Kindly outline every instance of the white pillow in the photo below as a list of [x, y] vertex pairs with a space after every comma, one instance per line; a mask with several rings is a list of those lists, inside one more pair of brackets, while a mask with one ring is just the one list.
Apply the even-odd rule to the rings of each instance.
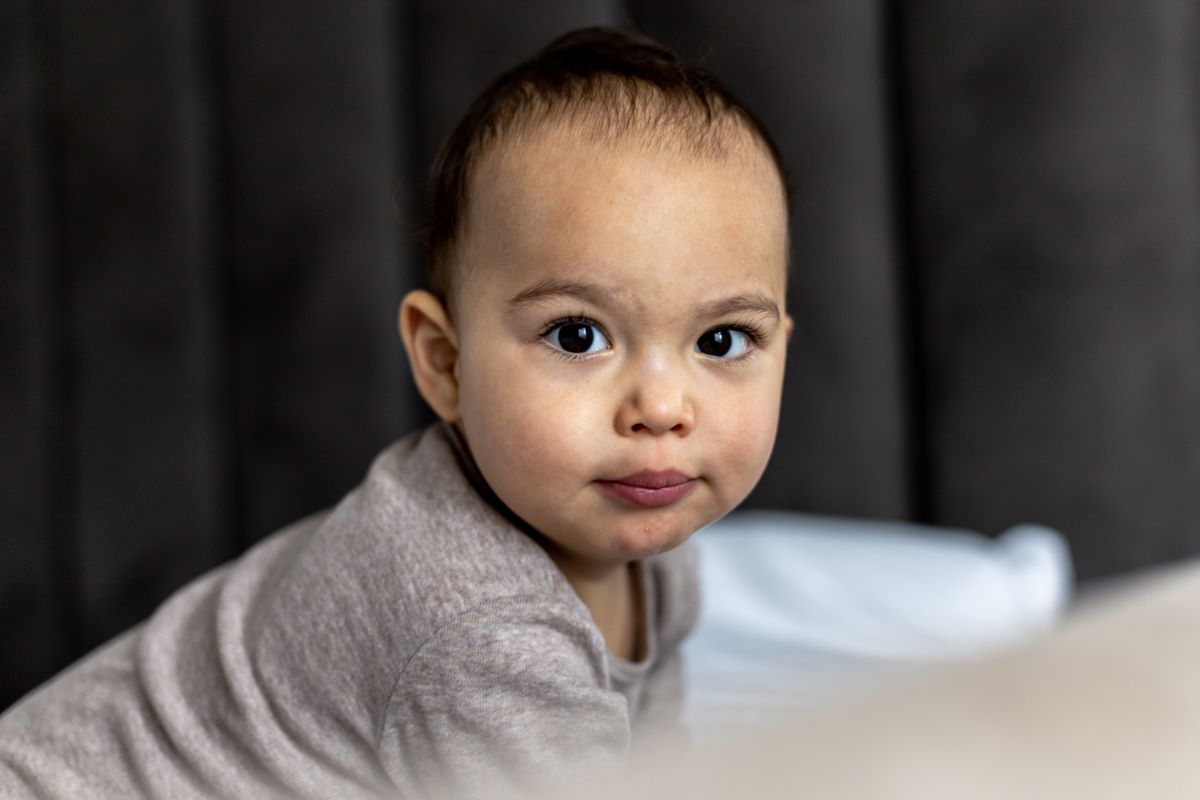
[[747, 511], [732, 514], [693, 535], [700, 557], [702, 610], [695, 630], [683, 643], [685, 694], [683, 718], [701, 736], [824, 700], [862, 680], [906, 666], [980, 654], [1053, 625], [1071, 598], [1072, 570], [1066, 542], [1058, 532], [1039, 525], [1020, 525], [993, 539], [968, 531], [895, 522], [820, 516], [789, 512]]

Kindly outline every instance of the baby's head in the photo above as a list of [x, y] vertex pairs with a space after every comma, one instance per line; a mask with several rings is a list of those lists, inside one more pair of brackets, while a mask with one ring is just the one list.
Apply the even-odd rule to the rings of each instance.
[[440, 417], [457, 425], [486, 481], [503, 504], [543, 536], [551, 555], [568, 574], [603, 573], [617, 565], [675, 547], [702, 526], [731, 510], [753, 489], [765, 467], [775, 440], [790, 321], [785, 306], [788, 244], [786, 182], [774, 147], [758, 123], [708, 75], [639, 35], [594, 28], [565, 35], [531, 60], [502, 76], [478, 99], [446, 143], [435, 166], [427, 286], [404, 297], [399, 323], [418, 390]]

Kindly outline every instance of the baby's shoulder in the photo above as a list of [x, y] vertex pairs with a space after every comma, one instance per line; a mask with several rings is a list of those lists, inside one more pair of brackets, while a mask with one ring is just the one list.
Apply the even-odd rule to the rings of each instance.
[[399, 636], [408, 641], [421, 640], [460, 615], [504, 607], [505, 598], [522, 598], [522, 603], [535, 602], [586, 619], [586, 611], [544, 549], [479, 496], [462, 471], [441, 431], [435, 426], [396, 442], [376, 458], [364, 481], [335, 508], [297, 538], [273, 589], [290, 614], [302, 605], [325, 617], [351, 614], [374, 635]]

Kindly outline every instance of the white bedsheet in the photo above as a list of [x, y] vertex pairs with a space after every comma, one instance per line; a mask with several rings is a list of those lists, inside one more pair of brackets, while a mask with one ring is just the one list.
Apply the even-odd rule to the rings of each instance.
[[867, 679], [894, 672], [899, 668], [980, 654], [1054, 625], [1071, 596], [1072, 570], [1066, 543], [1057, 531], [1038, 525], [1020, 525], [993, 539], [968, 531], [891, 522], [790, 513], [753, 511], [734, 513], [694, 535], [701, 557], [702, 612], [696, 629], [684, 644], [685, 720], [700, 741], [800, 706], [818, 703]]

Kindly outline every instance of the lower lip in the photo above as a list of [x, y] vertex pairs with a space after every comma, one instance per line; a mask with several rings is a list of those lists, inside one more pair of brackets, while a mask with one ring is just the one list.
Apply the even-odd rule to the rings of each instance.
[[682, 483], [670, 486], [658, 488], [651, 488], [632, 485], [614, 481], [597, 481], [600, 487], [611, 495], [630, 504], [642, 507], [655, 507], [667, 505], [677, 501], [688, 495], [695, 487], [696, 479], [691, 479]]

